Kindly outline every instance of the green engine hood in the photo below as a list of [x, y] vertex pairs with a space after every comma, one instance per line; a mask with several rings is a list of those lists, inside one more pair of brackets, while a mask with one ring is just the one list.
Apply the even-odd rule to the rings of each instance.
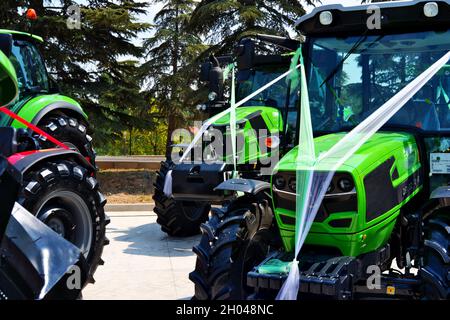
[[[385, 158], [386, 155], [391, 154], [396, 150], [401, 149], [407, 154], [404, 158], [407, 162], [402, 165], [400, 169], [408, 170], [408, 167], [416, 165], [415, 157], [417, 157], [414, 137], [406, 133], [399, 133], [384, 132], [377, 133], [373, 136], [354, 153], [341, 167], [344, 171], [352, 171], [356, 170], [362, 173], [366, 171], [380, 159]], [[328, 151], [346, 135], [346, 133], [337, 133], [314, 138], [316, 157]], [[293, 171], [303, 169], [303, 165], [297, 162], [298, 146], [283, 157], [276, 167], [276, 170], [283, 171]], [[321, 162], [317, 168], [320, 171], [329, 171], [337, 159], [330, 158]]]
[[[395, 224], [401, 208], [422, 189], [421, 163], [419, 159], [419, 152], [414, 136], [406, 133], [379, 132], [375, 134], [352, 155], [336, 171], [330, 184], [330, 188], [322, 202], [321, 207], [306, 240], [306, 244], [317, 246], [336, 248], [344, 255], [355, 256], [376, 250], [387, 243]], [[281, 231], [281, 235], [287, 251], [293, 251], [295, 241], [295, 227], [294, 223], [296, 216], [295, 207], [296, 199], [294, 190], [286, 183], [282, 190], [272, 188], [276, 219]], [[301, 163], [297, 163], [298, 147], [288, 153], [277, 165], [275, 174], [282, 177], [287, 183], [296, 177], [295, 171], [306, 169]], [[344, 137], [345, 133], [339, 133], [322, 136], [314, 139], [316, 156], [329, 150]], [[330, 158], [321, 162], [315, 170], [319, 171], [329, 171], [333, 169], [337, 159]], [[339, 182], [343, 178], [353, 180], [354, 186], [353, 190], [347, 191], [340, 189]]]

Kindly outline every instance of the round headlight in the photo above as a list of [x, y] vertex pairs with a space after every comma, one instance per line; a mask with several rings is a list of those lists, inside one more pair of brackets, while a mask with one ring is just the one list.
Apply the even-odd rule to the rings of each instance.
[[329, 11], [325, 11], [320, 13], [319, 18], [321, 24], [327, 26], [332, 24], [333, 20], [333, 16], [331, 12]]
[[273, 179], [274, 186], [279, 190], [283, 190], [285, 188], [286, 184], [286, 180], [281, 176], [280, 175], [276, 175]]
[[439, 7], [437, 3], [435, 2], [429, 2], [424, 5], [424, 12], [425, 16], [430, 18], [435, 17], [439, 14]]
[[214, 92], [210, 92], [208, 96], [209, 101], [213, 101], [216, 100], [217, 97], [217, 93], [213, 91]]
[[354, 186], [353, 182], [348, 178], [343, 178], [339, 180], [338, 185], [341, 191], [345, 192], [349, 192], [353, 190]]
[[298, 191], [296, 189], [296, 178], [291, 178], [289, 181], [288, 185], [290, 190], [293, 192], [294, 192]]

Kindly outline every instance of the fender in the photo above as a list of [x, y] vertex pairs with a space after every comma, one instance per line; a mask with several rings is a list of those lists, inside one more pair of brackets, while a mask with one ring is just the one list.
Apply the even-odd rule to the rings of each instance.
[[249, 179], [231, 179], [225, 181], [215, 188], [214, 191], [227, 191], [242, 192], [247, 194], [256, 195], [262, 191], [270, 189], [270, 183], [262, 181]]
[[9, 157], [8, 160], [13, 166], [23, 174], [40, 162], [48, 161], [48, 160], [56, 158], [72, 158], [85, 168], [95, 173], [95, 169], [89, 161], [77, 152], [72, 150], [56, 149], [47, 149], [45, 150], [28, 151], [24, 152], [15, 154]]
[[[24, 105], [20, 107], [20, 110], [15, 110], [16, 114], [33, 124], [36, 125], [48, 114], [56, 110], [64, 111], [70, 115], [74, 115], [74, 114], [87, 120], [87, 116], [78, 102], [66, 96], [56, 94], [54, 95], [45, 95], [36, 97], [29, 100]], [[16, 128], [24, 128], [24, 125], [15, 120], [10, 123], [10, 125]]]
[[[42, 222], [31, 214], [18, 204], [16, 204], [12, 213], [10, 221], [6, 230], [6, 239], [1, 247], [3, 252], [6, 252], [6, 263], [17, 271], [14, 275], [13, 282], [26, 283], [29, 290], [23, 291], [19, 289], [23, 293], [31, 291], [33, 295], [25, 298], [32, 299], [44, 299], [54, 286], [66, 286], [66, 279], [64, 278], [73, 266], [77, 266], [81, 276], [80, 281], [81, 287], [74, 290], [69, 290], [68, 293], [74, 298], [78, 297], [82, 288], [86, 285], [87, 275], [87, 267], [81, 251], [73, 244], [58, 235]], [[0, 266], [1, 274], [11, 275], [7, 268], [3, 270], [3, 266]], [[11, 291], [13, 296], [20, 296], [17, 290], [20, 286], [14, 286], [16, 290]], [[5, 282], [4, 280], [0, 278], [0, 282]], [[5, 292], [8, 297], [10, 292]]]

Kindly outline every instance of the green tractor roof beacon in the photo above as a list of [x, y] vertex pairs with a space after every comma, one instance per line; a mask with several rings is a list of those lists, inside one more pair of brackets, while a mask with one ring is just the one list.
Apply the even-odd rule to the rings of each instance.
[[[163, 231], [173, 236], [187, 236], [199, 233], [201, 223], [206, 222], [212, 204], [222, 204], [227, 198], [220, 192], [213, 191], [214, 187], [224, 181], [225, 173], [231, 171], [230, 164], [199, 164], [185, 163], [177, 165], [170, 160], [162, 163], [155, 185], [155, 211]], [[208, 84], [208, 91], [216, 93], [209, 95], [210, 102], [199, 106], [201, 110], [205, 110], [211, 116], [215, 115], [229, 107], [229, 103], [224, 100], [223, 66], [234, 61], [237, 63], [236, 84], [236, 101], [243, 99], [265, 84], [280, 76], [288, 70], [293, 53], [299, 47], [300, 41], [271, 35], [256, 35], [241, 39], [235, 50], [234, 56], [218, 57], [211, 57], [211, 62], [202, 64], [200, 80]], [[293, 147], [296, 128], [298, 91], [290, 93], [289, 85], [283, 80], [255, 97], [237, 109], [236, 116], [238, 127], [237, 134], [244, 138], [241, 150], [236, 150], [240, 157], [237, 169], [242, 177], [269, 181], [270, 175], [263, 176], [259, 175], [262, 158], [267, 159], [271, 156], [270, 147], [265, 154], [261, 149], [249, 151], [248, 145], [255, 142], [256, 137], [252, 135], [251, 130], [267, 129], [267, 136], [259, 137], [260, 142], [275, 135], [281, 139], [281, 151], [289, 150]], [[229, 136], [227, 129], [230, 120], [230, 116], [225, 116], [212, 124], [211, 128], [223, 132], [225, 137]], [[167, 196], [164, 192], [165, 179], [169, 171], [172, 171], [172, 196]], [[258, 45], [268, 47], [286, 53], [280, 54], [257, 54]]]
[[[379, 131], [364, 144], [336, 171], [298, 258], [300, 273], [299, 298], [313, 298], [355, 299], [372, 297], [448, 299], [450, 291], [450, 174], [450, 106], [448, 80], [448, 67], [444, 67]], [[320, 7], [298, 21], [297, 28], [307, 37], [303, 49], [316, 153], [326, 152], [346, 133], [360, 123], [450, 50], [450, 1], [415, 1], [377, 3], [381, 11], [381, 28], [368, 28], [367, 19], [372, 15], [366, 6], [346, 7], [338, 4]], [[195, 284], [195, 298], [200, 299], [217, 299], [274, 298], [287, 277], [285, 270], [294, 257], [296, 202], [296, 161], [298, 148], [294, 148], [279, 161], [270, 184], [259, 181], [226, 181], [219, 189], [236, 190], [238, 185], [245, 194], [219, 210], [213, 210], [211, 219], [202, 227], [203, 234], [199, 245], [194, 248], [197, 258], [196, 268], [189, 276]], [[376, 275], [376, 268], [379, 272], [379, 287], [370, 277]], [[345, 116], [344, 109], [350, 105], [352, 114]], [[400, 271], [391, 269], [394, 259]]]
[[[48, 74], [44, 61], [36, 45], [43, 42], [42, 37], [23, 32], [0, 29], [0, 35], [11, 38], [12, 46], [8, 49], [8, 56], [16, 70], [19, 86], [19, 97], [10, 107], [11, 110], [29, 122], [39, 127], [64, 143], [77, 150], [91, 162], [95, 162], [95, 152], [92, 146], [92, 139], [88, 134], [87, 116], [79, 104], [71, 98], [60, 94], [57, 85]], [[24, 125], [13, 119], [2, 115], [0, 119], [0, 126], [10, 126], [23, 129]], [[44, 148], [52, 145], [44, 139], [40, 142]]]

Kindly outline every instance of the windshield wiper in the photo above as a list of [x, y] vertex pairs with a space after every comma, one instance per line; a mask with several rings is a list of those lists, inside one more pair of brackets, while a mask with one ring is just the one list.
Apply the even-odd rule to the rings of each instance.
[[[320, 86], [321, 87], [337, 74], [341, 67], [354, 52], [366, 41], [368, 36], [365, 34], [363, 34], [347, 53], [344, 57], [336, 66], [329, 75], [328, 75]], [[368, 47], [368, 48], [372, 46], [375, 43], [381, 40], [384, 36], [385, 35], [381, 35], [371, 43]]]

